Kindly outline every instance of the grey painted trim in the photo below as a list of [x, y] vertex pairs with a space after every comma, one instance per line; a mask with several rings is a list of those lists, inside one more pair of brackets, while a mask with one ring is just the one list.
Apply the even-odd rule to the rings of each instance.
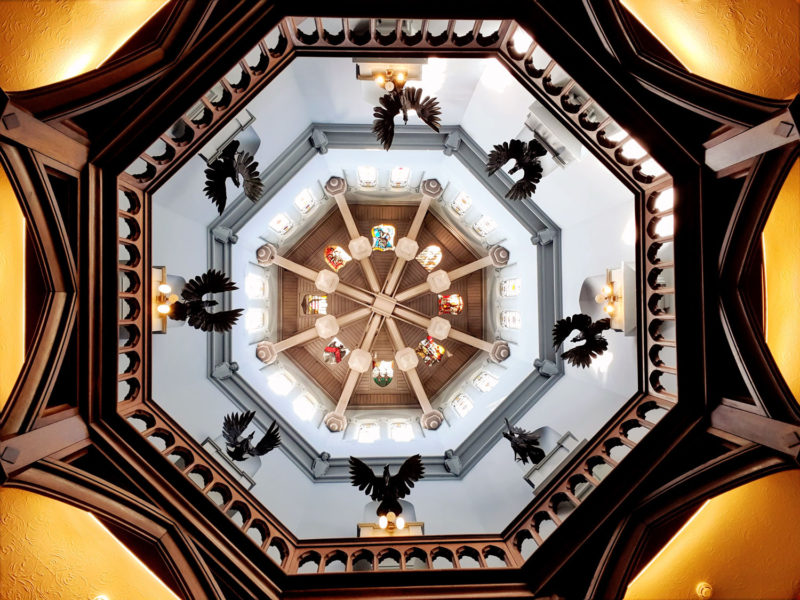
[[[563, 362], [555, 355], [546, 332], [551, 330], [562, 309], [561, 262], [561, 230], [532, 200], [512, 201], [504, 198], [514, 181], [502, 170], [489, 177], [485, 169], [487, 155], [461, 127], [442, 127], [438, 133], [425, 126], [405, 126], [395, 134], [393, 149], [440, 150], [457, 158], [484, 187], [534, 236], [545, 229], [552, 243], [530, 247], [537, 252], [538, 272], [537, 281], [539, 310], [540, 358], [555, 362], [559, 372], [547, 378], [535, 369], [453, 452], [462, 464], [458, 474], [447, 472], [444, 456], [425, 456], [426, 479], [462, 479], [502, 437], [503, 419], [518, 420], [563, 376]], [[220, 231], [230, 230], [234, 235], [251, 218], [303, 167], [318, 153], [334, 149], [371, 149], [380, 147], [368, 125], [312, 124], [261, 174], [266, 192], [257, 203], [252, 203], [240, 194], [225, 212], [208, 226], [209, 267], [231, 271], [231, 235], [226, 242]], [[282, 450], [304, 474], [315, 482], [341, 482], [349, 480], [347, 457], [328, 458], [328, 470], [317, 469], [316, 475], [313, 466], [324, 451], [315, 448], [241, 376], [236, 372], [224, 379], [208, 378], [242, 411], [256, 405], [268, 419], [274, 419], [282, 431]], [[216, 365], [232, 361], [230, 333], [208, 335], [208, 372], [212, 373]], [[374, 467], [400, 467], [406, 456], [385, 458], [367, 457], [361, 459]], [[230, 298], [226, 295], [224, 304], [227, 309]], [[258, 422], [262, 428], [268, 423]]]

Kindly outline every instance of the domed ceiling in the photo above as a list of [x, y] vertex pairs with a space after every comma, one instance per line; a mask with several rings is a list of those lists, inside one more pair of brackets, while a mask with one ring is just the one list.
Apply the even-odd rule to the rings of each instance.
[[[213, 267], [225, 271], [240, 288], [220, 299], [224, 307], [245, 309], [231, 333], [207, 335], [171, 320], [153, 339], [153, 397], [200, 443], [220, 442], [223, 415], [255, 409], [255, 428], [264, 432], [273, 419], [281, 426], [283, 444], [246, 474], [253, 494], [300, 537], [350, 536], [366, 500], [347, 484], [346, 458], [354, 454], [374, 466], [397, 465], [407, 456], [420, 452], [428, 470], [410, 498], [428, 533], [498, 532], [530, 499], [532, 491], [501, 432], [504, 418], [528, 429], [547, 427], [578, 442], [589, 438], [638, 388], [636, 336], [610, 332], [608, 353], [586, 370], [563, 364], [553, 352], [549, 332], [555, 319], [582, 311], [579, 298], [584, 280], [636, 262], [633, 199], [629, 190], [561, 128], [549, 123], [571, 158], [564, 164], [545, 158], [546, 173], [532, 200], [512, 201], [502, 197], [518, 175], [487, 176], [483, 164], [492, 145], [514, 138], [533, 139], [533, 125], [547, 120], [536, 100], [493, 59], [431, 59], [421, 65], [421, 81], [410, 82], [437, 96], [442, 107], [442, 131], [434, 133], [412, 115], [408, 126], [400, 125], [391, 151], [381, 151], [371, 131], [372, 109], [382, 92], [373, 81], [358, 81], [354, 60], [342, 58], [297, 58], [200, 152], [207, 158], [233, 138], [255, 149], [265, 193], [253, 204], [228, 182], [228, 208], [221, 216], [203, 194], [205, 159], [195, 155], [153, 198], [153, 264], [187, 280]], [[313, 513], [321, 499], [335, 518]], [[440, 498], [456, 498], [447, 507]]]

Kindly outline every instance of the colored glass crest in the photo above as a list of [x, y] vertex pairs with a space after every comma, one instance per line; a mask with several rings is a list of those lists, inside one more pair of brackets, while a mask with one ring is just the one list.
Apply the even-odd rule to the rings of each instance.
[[335, 245], [336, 246], [328, 246], [325, 248], [324, 255], [325, 260], [329, 267], [336, 271], [340, 270], [345, 264], [351, 260], [351, 256], [339, 246]]
[[438, 294], [438, 315], [448, 314], [457, 315], [461, 313], [464, 307], [464, 302], [462, 296], [459, 294]]
[[386, 387], [393, 380], [393, 361], [373, 361], [372, 379], [379, 387]]
[[442, 258], [442, 252], [440, 246], [432, 245], [423, 249], [416, 258], [416, 259], [426, 270], [431, 271], [439, 264]]
[[426, 336], [426, 339], [421, 340], [416, 350], [417, 355], [421, 357], [426, 366], [431, 366], [441, 361], [445, 352], [445, 348], [441, 345], [435, 342], [431, 336]]
[[327, 345], [323, 350], [323, 361], [328, 364], [339, 364], [349, 351], [336, 337], [327, 344]]
[[328, 304], [327, 299], [327, 295], [306, 294], [301, 302], [301, 306], [305, 315], [327, 314], [327, 308]]
[[394, 248], [395, 226], [382, 224], [376, 226], [371, 229], [371, 233], [373, 240], [372, 250], [380, 251], [394, 251], [395, 247]]

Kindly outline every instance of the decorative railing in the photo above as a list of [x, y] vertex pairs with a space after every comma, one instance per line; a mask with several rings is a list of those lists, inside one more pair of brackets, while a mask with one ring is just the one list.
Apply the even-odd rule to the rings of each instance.
[[[419, 20], [419, 29], [406, 27], [405, 20], [395, 20], [393, 25], [378, 19], [317, 19], [287, 17], [125, 171], [118, 177], [119, 251], [119, 413], [141, 432], [182, 476], [187, 478], [254, 543], [288, 573], [463, 568], [518, 567], [572, 513], [677, 401], [675, 354], [675, 320], [671, 177], [527, 34], [510, 21]], [[151, 309], [149, 238], [150, 194], [211, 137], [297, 54], [307, 53], [339, 55], [397, 53], [398, 48], [412, 53], [452, 56], [498, 54], [522, 84], [559, 116], [605, 165], [640, 191], [639, 231], [641, 236], [638, 275], [643, 297], [639, 299], [643, 329], [639, 333], [646, 348], [648, 393], [633, 398], [570, 462], [567, 468], [543, 489], [501, 536], [437, 536], [298, 541], [285, 527], [149, 398], [148, 370]]]

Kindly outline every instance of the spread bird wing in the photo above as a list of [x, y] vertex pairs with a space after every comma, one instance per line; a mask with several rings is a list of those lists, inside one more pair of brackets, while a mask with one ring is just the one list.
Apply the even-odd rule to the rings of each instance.
[[281, 442], [278, 426], [274, 420], [273, 421], [268, 430], [255, 447], [255, 453], [258, 455], [263, 455], [269, 452], [279, 446]]
[[606, 338], [590, 336], [583, 344], [576, 346], [565, 352], [560, 356], [565, 360], [574, 366], [582, 368], [588, 367], [593, 359], [602, 354], [609, 347]]
[[589, 335], [594, 336], [601, 333], [603, 331], [611, 329], [610, 318], [604, 318], [594, 322], [587, 330], [587, 336]]
[[234, 158], [239, 146], [239, 142], [234, 140], [226, 146], [221, 152], [218, 158], [210, 162], [205, 170], [206, 179], [204, 189], [205, 194], [217, 207], [219, 214], [222, 214], [226, 206], [227, 198], [225, 183], [226, 179], [235, 175], [234, 162]]
[[410, 493], [410, 488], [413, 488], [415, 482], [423, 478], [425, 469], [419, 453], [406, 459], [399, 469], [398, 473], [389, 479], [389, 487], [395, 494], [397, 498], [402, 498]]
[[244, 151], [237, 154], [234, 165], [235, 171], [242, 177], [244, 192], [248, 199], [254, 202], [258, 201], [262, 193], [264, 187], [259, 175], [258, 168], [258, 162], [254, 161], [254, 157], [249, 153]]
[[189, 315], [188, 324], [193, 327], [201, 330], [205, 332], [226, 332], [231, 330], [231, 329], [243, 312], [243, 309], [237, 309], [225, 311], [214, 312], [210, 312], [203, 308], [194, 311]]
[[555, 323], [552, 331], [554, 348], [560, 347], [573, 330], [579, 330], [582, 334], [593, 324], [590, 316], [583, 314], [576, 314], [559, 320]]
[[538, 440], [541, 434], [528, 431], [519, 427], [511, 425], [507, 418], [506, 421], [507, 425], [511, 432], [516, 435], [520, 436], [528, 440]]
[[388, 151], [391, 146], [394, 135], [394, 119], [401, 109], [401, 103], [399, 98], [396, 94], [388, 93], [380, 98], [381, 106], [375, 106], [373, 115], [375, 118], [373, 122], [372, 131], [376, 136], [378, 141], [383, 145], [384, 149]]
[[491, 175], [501, 168], [510, 160], [514, 160], [523, 165], [525, 159], [527, 146], [525, 143], [517, 139], [513, 139], [509, 142], [505, 142], [502, 144], [494, 145], [492, 150], [489, 154], [486, 167], [488, 175]]
[[437, 98], [428, 96], [422, 99], [422, 89], [412, 87], [404, 88], [403, 97], [401, 103], [406, 110], [414, 110], [419, 118], [427, 125], [437, 132], [439, 131], [441, 110]]
[[218, 293], [239, 289], [223, 272], [211, 269], [205, 273], [192, 279], [185, 285], [181, 295], [186, 300], [201, 300], [205, 294], [214, 293]]
[[371, 497], [372, 500], [382, 500], [385, 492], [383, 479], [376, 476], [371, 468], [361, 460], [351, 456], [349, 460], [351, 481], [351, 484]]
[[535, 180], [531, 180], [526, 177], [524, 177], [510, 187], [505, 197], [512, 200], [520, 200], [528, 198], [536, 191], [536, 183], [542, 178], [540, 177]]
[[244, 432], [249, 425], [255, 415], [255, 411], [248, 411], [243, 413], [232, 413], [224, 417], [223, 424], [223, 436], [227, 443], [233, 446], [238, 442], [239, 438]]

